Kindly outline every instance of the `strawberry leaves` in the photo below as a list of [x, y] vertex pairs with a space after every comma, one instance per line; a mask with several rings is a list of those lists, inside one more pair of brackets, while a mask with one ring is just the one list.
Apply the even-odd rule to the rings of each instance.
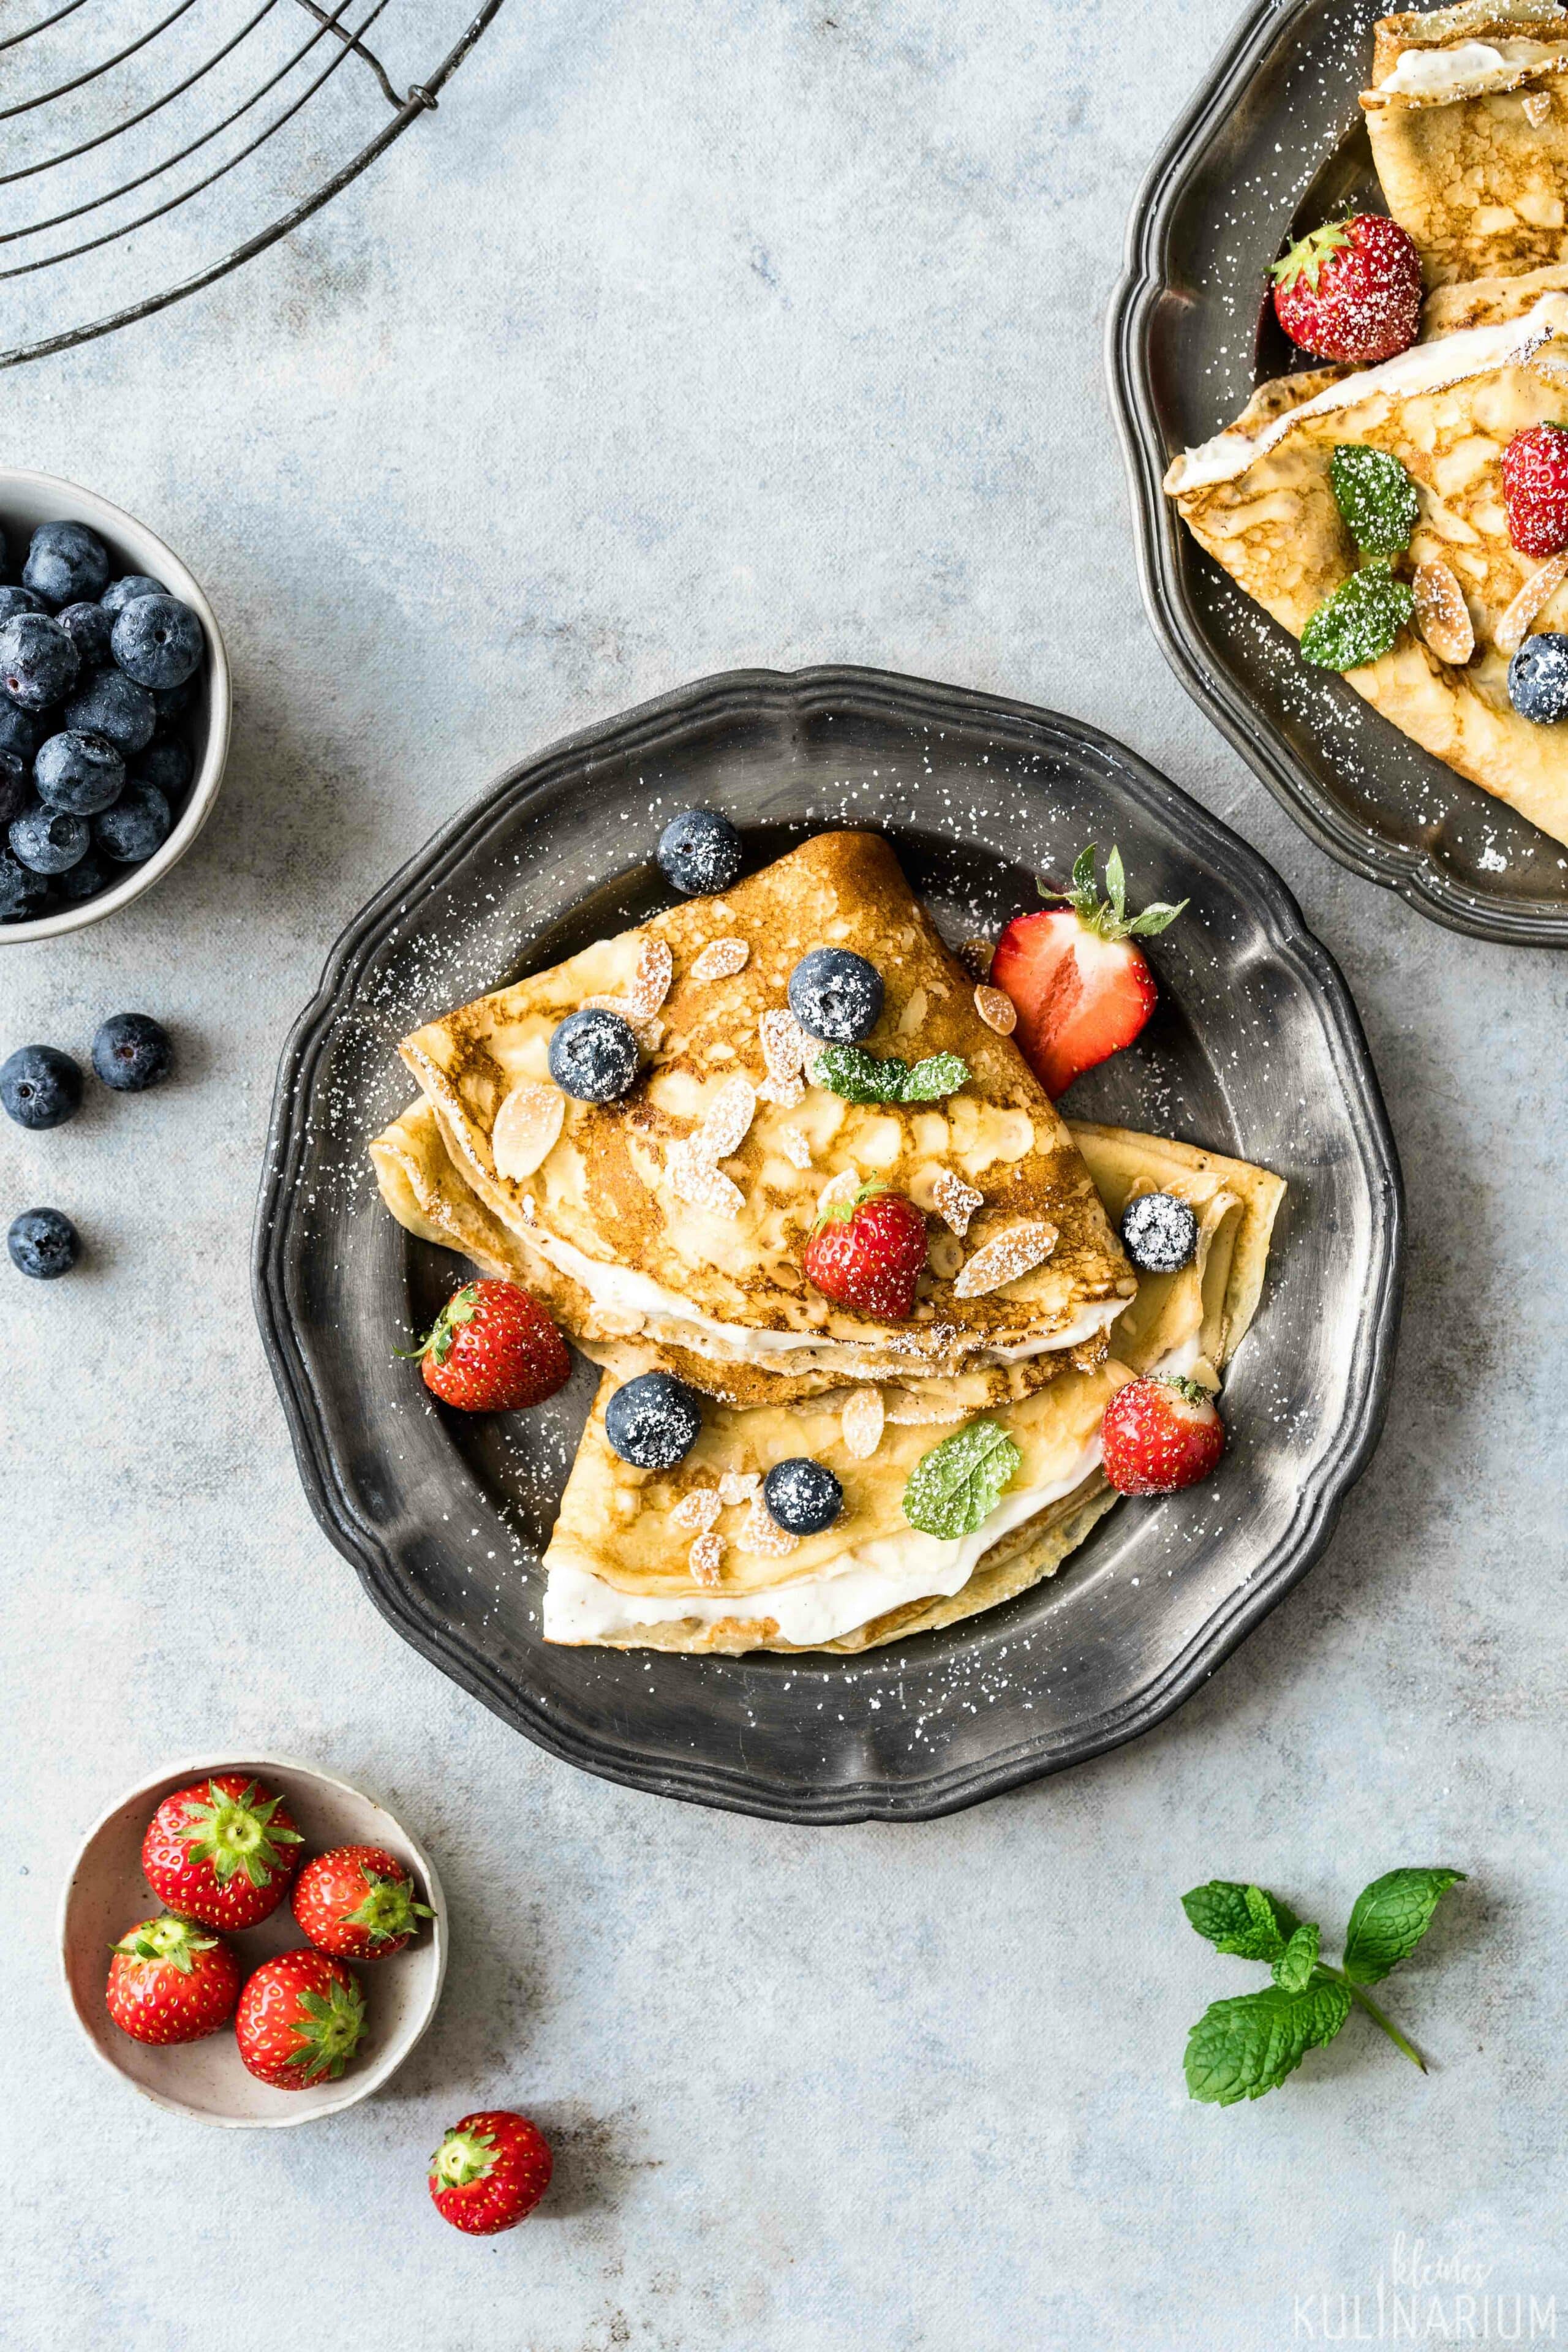
[[1074, 861], [1069, 889], [1063, 893], [1042, 887], [1042, 897], [1064, 900], [1071, 906], [1084, 926], [1107, 941], [1156, 935], [1165, 929], [1187, 906], [1187, 899], [1173, 905], [1156, 901], [1139, 913], [1128, 916], [1125, 867], [1119, 848], [1113, 845], [1105, 862], [1105, 895], [1102, 898], [1096, 878], [1097, 845], [1089, 844]]
[[470, 1284], [455, 1292], [440, 1311], [431, 1330], [410, 1349], [395, 1349], [393, 1354], [406, 1360], [432, 1358], [437, 1365], [444, 1365], [450, 1352], [457, 1330], [463, 1325], [473, 1320], [478, 1307], [479, 1286]]
[[1272, 268], [1271, 276], [1277, 286], [1288, 289], [1304, 277], [1310, 289], [1316, 293], [1322, 267], [1331, 256], [1350, 247], [1353, 241], [1349, 215], [1326, 223], [1299, 240]]
[[300, 2080], [307, 2083], [340, 2077], [363, 2036], [365, 2020], [364, 2003], [357, 1984], [344, 1984], [333, 1979], [323, 1993], [302, 1990], [291, 2028], [299, 2043], [283, 2063], [290, 2068], [299, 2068]]
[[264, 1890], [276, 1874], [291, 1867], [279, 1845], [302, 1843], [300, 1832], [273, 1822], [281, 1802], [279, 1798], [259, 1801], [257, 1784], [250, 1781], [237, 1796], [226, 1795], [216, 1781], [208, 1783], [207, 1802], [187, 1804], [181, 1833], [191, 1862], [208, 1864], [220, 1888], [243, 1870], [252, 1886]]
[[979, 1420], [963, 1427], [921, 1457], [907, 1483], [902, 1506], [905, 1517], [914, 1528], [944, 1540], [954, 1540], [977, 1531], [986, 1520], [1023, 1460], [1021, 1450], [997, 1423]]

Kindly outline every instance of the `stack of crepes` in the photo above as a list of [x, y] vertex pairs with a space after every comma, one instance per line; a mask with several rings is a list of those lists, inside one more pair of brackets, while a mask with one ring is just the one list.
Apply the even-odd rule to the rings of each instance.
[[[947, 950], [885, 841], [847, 831], [819, 835], [719, 898], [697, 898], [419, 1029], [401, 1048], [422, 1096], [371, 1148], [384, 1201], [404, 1226], [531, 1290], [604, 1373], [546, 1555], [545, 1635], [554, 1641], [720, 1652], [867, 1647], [989, 1607], [1053, 1571], [1114, 1498], [1099, 1471], [1099, 1419], [1119, 1384], [1158, 1363], [1212, 1381], [1253, 1317], [1281, 1185], [1266, 1172], [1175, 1142], [1063, 1121], [996, 1021], [1005, 1013]], [[810, 1078], [815, 1048], [787, 1012], [786, 982], [801, 957], [822, 944], [847, 946], [878, 967], [886, 1002], [867, 1051], [909, 1063], [956, 1055], [966, 1073], [937, 1099], [854, 1102]], [[912, 1319], [881, 1325], [814, 1291], [800, 1265], [821, 1202], [870, 1181], [904, 1192], [926, 1212], [932, 1239]], [[1008, 1433], [1019, 1463], [973, 1529], [946, 1540], [912, 1528], [901, 1507], [914, 1465], [954, 1432], [984, 1424]], [[609, 1445], [604, 1407], [621, 1381], [658, 1368], [702, 1392], [704, 1426], [687, 1457], [668, 1472], [634, 1468]], [[602, 1105], [570, 1099], [550, 1082], [548, 1040], [564, 1015], [596, 1003], [620, 1011], [637, 1030], [645, 1064], [629, 1095]], [[1181, 1275], [1137, 1277], [1111, 1223], [1135, 1193], [1179, 1192], [1198, 1215], [1199, 1252]], [[825, 1533], [796, 1538], [771, 1520], [760, 1490], [773, 1464], [805, 1454], [828, 1465], [844, 1488], [839, 1520]]]
[[1371, 84], [1360, 98], [1388, 210], [1415, 240], [1428, 290], [1418, 343], [1393, 359], [1362, 371], [1326, 366], [1263, 384], [1232, 428], [1173, 464], [1164, 486], [1202, 545], [1293, 636], [1356, 567], [1359, 556], [1330, 489], [1329, 468], [1336, 445], [1363, 444], [1396, 457], [1415, 484], [1420, 510], [1407, 555], [1416, 598], [1415, 625], [1387, 654], [1346, 672], [1349, 683], [1408, 736], [1560, 841], [1568, 841], [1568, 730], [1521, 718], [1508, 698], [1508, 663], [1529, 630], [1568, 630], [1568, 555], [1540, 562], [1511, 546], [1501, 490], [1501, 454], [1514, 433], [1568, 415], [1568, 9], [1551, 0], [1464, 0], [1457, 6], [1385, 17], [1376, 24]]

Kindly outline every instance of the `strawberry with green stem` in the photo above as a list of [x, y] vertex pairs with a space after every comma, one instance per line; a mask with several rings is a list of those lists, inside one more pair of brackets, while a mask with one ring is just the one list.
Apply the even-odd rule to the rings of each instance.
[[236, 2012], [235, 2030], [240, 2057], [250, 2074], [278, 2088], [300, 2089], [339, 2077], [358, 2046], [366, 2026], [363, 1997], [356, 1977], [342, 1962], [311, 1948], [287, 1952], [260, 1965], [245, 1983]]
[[411, 1350], [397, 1350], [419, 1360], [426, 1388], [449, 1405], [470, 1412], [525, 1410], [556, 1393], [571, 1378], [571, 1359], [564, 1342], [548, 1315], [521, 1286], [493, 1277], [464, 1285], [447, 1301], [430, 1332]]
[[990, 984], [1006, 993], [1018, 1013], [1015, 1042], [1053, 1100], [1064, 1093], [1075, 1078], [1134, 1041], [1152, 1014], [1159, 992], [1137, 940], [1164, 931], [1187, 904], [1154, 903], [1139, 913], [1128, 913], [1125, 866], [1114, 845], [1105, 863], [1105, 897], [1096, 882], [1096, 847], [1091, 843], [1074, 864], [1069, 890], [1046, 894], [1065, 900], [1064, 906], [1018, 916], [1007, 924], [997, 942], [991, 967]]
[[431, 2160], [428, 2179], [431, 2196], [443, 2219], [468, 2234], [494, 2234], [513, 2227], [533, 2210], [547, 2189], [552, 2170], [552, 2150], [532, 2122], [512, 2111], [492, 2110], [471, 2113], [447, 2132]]
[[184, 2043], [209, 2036], [233, 2016], [243, 1975], [237, 1956], [216, 1935], [202, 1935], [193, 1922], [166, 1914], [137, 1924], [112, 1948], [105, 1999], [112, 2021], [131, 2038], [148, 2044]]
[[386, 1850], [363, 1844], [341, 1846], [305, 1864], [294, 1888], [292, 1906], [296, 1922], [311, 1945], [338, 1958], [363, 1961], [389, 1957], [402, 1949], [417, 1931], [419, 1920], [435, 1916], [430, 1906], [417, 1899], [414, 1879], [404, 1864]]
[[172, 1913], [230, 1932], [257, 1925], [281, 1903], [298, 1867], [300, 1834], [281, 1797], [242, 1775], [230, 1772], [179, 1790], [163, 1800], [146, 1832], [142, 1852], [142, 1869], [152, 1888]]

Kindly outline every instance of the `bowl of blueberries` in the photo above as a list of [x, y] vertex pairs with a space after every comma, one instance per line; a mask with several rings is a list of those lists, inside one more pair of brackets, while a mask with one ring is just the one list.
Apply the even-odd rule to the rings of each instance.
[[53, 477], [0, 469], [0, 943], [51, 938], [102, 918], [147, 890], [183, 856], [205, 823], [221, 782], [227, 747], [230, 703], [227, 665], [216, 619], [200, 586], [171, 550], [142, 525], [92, 493]]

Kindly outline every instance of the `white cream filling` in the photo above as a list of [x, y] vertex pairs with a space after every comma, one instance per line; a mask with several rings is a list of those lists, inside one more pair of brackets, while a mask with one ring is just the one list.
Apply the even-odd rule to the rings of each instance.
[[1403, 51], [1392, 73], [1375, 87], [1373, 96], [1405, 95], [1445, 100], [1471, 89], [1479, 91], [1495, 82], [1508, 80], [1535, 66], [1553, 63], [1553, 52], [1538, 42], [1513, 39], [1498, 45], [1471, 40], [1447, 49], [1412, 47]]

